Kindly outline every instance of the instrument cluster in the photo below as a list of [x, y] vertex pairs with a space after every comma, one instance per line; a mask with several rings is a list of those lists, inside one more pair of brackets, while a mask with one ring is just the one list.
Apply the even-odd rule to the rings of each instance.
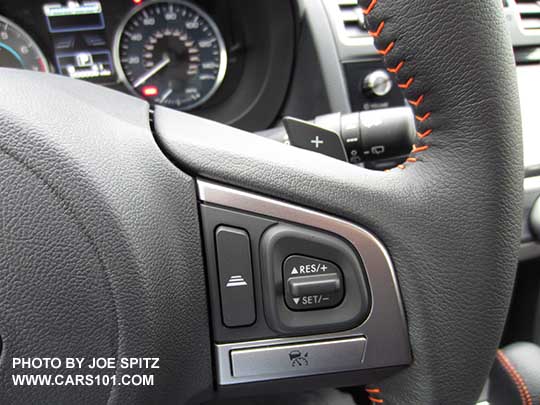
[[226, 72], [227, 54], [223, 38], [217, 26], [210, 16], [199, 8], [189, 3], [157, 0], [142, 4], [132, 10], [125, 18], [115, 36], [114, 53], [118, 73], [132, 92], [143, 97], [152, 97], [157, 103], [184, 110], [188, 110], [202, 104], [214, 94], [222, 82]]
[[[249, 58], [258, 54], [264, 58], [266, 50], [257, 48], [268, 46], [268, 33], [261, 30], [268, 21], [263, 0], [258, 7], [240, 0], [201, 0], [197, 1], [177, 0], [22, 0], [3, 0], [0, 6], [0, 67], [18, 68], [62, 75], [91, 82], [134, 94], [150, 102], [179, 110], [188, 111], [229, 123], [240, 121], [250, 104], [245, 99], [243, 112], [239, 98], [256, 98], [257, 94], [241, 88], [242, 81], [257, 83], [262, 88], [267, 75], [261, 67], [254, 70]], [[288, 63], [288, 56], [281, 61]]]

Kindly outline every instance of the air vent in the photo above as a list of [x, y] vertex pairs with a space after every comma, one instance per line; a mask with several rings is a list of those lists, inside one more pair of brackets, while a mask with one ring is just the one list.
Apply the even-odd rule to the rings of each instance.
[[519, 14], [520, 14], [522, 27], [527, 30], [540, 30], [540, 0], [516, 0], [516, 3]]
[[341, 19], [343, 22], [345, 29], [346, 36], [349, 38], [355, 38], [362, 37], [366, 35], [366, 31], [364, 19], [364, 15], [360, 6], [359, 5], [357, 0], [336, 0], [339, 6]]

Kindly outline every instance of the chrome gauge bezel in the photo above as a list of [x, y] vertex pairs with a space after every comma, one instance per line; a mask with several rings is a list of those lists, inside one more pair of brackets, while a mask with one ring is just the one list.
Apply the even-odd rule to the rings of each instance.
[[[121, 21], [115, 33], [113, 48], [113, 62], [119, 81], [124, 84], [131, 93], [146, 100], [140, 93], [136, 91], [124, 72], [120, 58], [120, 42], [124, 31], [128, 22], [137, 14], [146, 8], [160, 3], [169, 4], [178, 4], [190, 9], [199, 15], [205, 20], [213, 31], [217, 40], [219, 49], [220, 61], [216, 80], [210, 91], [196, 102], [185, 108], [178, 108], [182, 111], [190, 111], [200, 106], [210, 99], [217, 91], [221, 85], [225, 77], [227, 66], [227, 54], [224, 40], [218, 27], [214, 20], [203, 10], [199, 7], [189, 2], [181, 0], [150, 0], [142, 3], [131, 10]], [[156, 101], [155, 104], [161, 104]]]
[[[16, 30], [30, 43], [31, 43], [39, 57], [43, 60], [43, 66], [45, 71], [40, 73], [50, 73], [51, 71], [50, 65], [48, 60], [43, 52], [35, 40], [29, 35], [27, 31], [17, 24], [11, 20], [1, 15], [0, 16], [0, 24], [4, 24], [12, 27]], [[32, 70], [30, 69], [23, 69], [26, 70]]]

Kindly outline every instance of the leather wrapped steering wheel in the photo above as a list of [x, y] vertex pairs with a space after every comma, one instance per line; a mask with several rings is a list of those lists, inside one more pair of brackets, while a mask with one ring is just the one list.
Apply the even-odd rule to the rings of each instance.
[[[0, 217], [2, 233], [0, 240], [0, 320], [2, 384], [0, 403], [197, 403], [209, 397], [214, 389], [211, 340], [196, 186], [198, 178], [272, 197], [338, 217], [368, 229], [382, 241], [393, 260], [406, 315], [413, 361], [409, 366], [383, 381], [373, 380], [376, 397], [388, 404], [470, 404], [476, 400], [493, 361], [508, 310], [517, 263], [523, 172], [519, 105], [512, 52], [499, 0], [361, 0], [375, 44], [415, 112], [419, 139], [405, 164], [387, 172], [368, 171], [333, 159], [273, 142], [217, 123], [158, 107], [151, 115], [148, 103], [110, 90], [60, 77], [3, 69], [0, 75]], [[155, 386], [39, 386], [27, 390], [12, 385], [13, 359], [48, 356], [161, 358]], [[72, 371], [62, 368], [53, 372], [67, 375]]]

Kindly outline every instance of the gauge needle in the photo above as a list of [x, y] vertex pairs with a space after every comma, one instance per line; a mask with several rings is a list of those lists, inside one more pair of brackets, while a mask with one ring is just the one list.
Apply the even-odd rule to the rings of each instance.
[[150, 70], [146, 72], [137, 79], [132, 85], [136, 88], [140, 86], [170, 63], [171, 61], [168, 55], [165, 55], [163, 59]]
[[160, 104], [161, 103], [167, 99], [170, 95], [172, 93], [173, 89], [168, 89], [159, 100]]

